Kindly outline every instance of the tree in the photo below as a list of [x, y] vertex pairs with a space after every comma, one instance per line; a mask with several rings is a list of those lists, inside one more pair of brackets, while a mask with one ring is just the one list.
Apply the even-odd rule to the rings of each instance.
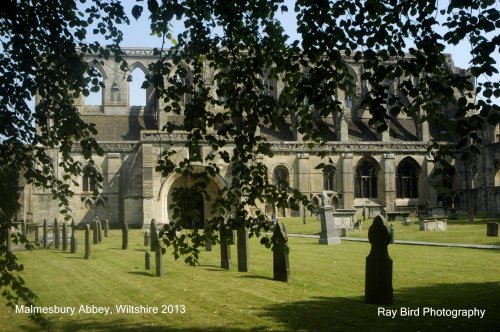
[[[157, 47], [158, 61], [150, 66], [151, 74], [143, 86], [152, 85], [167, 105], [163, 111], [184, 116], [181, 128], [170, 123], [163, 129], [169, 132], [180, 128], [188, 133], [187, 147], [193, 151], [202, 142], [207, 142], [213, 150], [201, 172], [193, 167], [194, 160], [188, 158], [176, 164], [169, 158], [173, 152], [166, 152], [156, 169], [166, 175], [176, 171], [194, 182], [192, 187], [177, 189], [174, 193], [174, 217], [178, 222], [165, 227], [162, 232], [165, 243], [172, 246], [176, 257], [185, 254], [187, 263], [196, 264], [200, 246], [214, 237], [214, 231], [224, 227], [249, 227], [253, 236], [270, 229], [264, 212], [257, 210], [257, 202], [266, 201], [279, 207], [298, 202], [310, 207], [308, 200], [296, 189], [277, 191], [259, 157], [273, 155], [270, 146], [259, 132], [258, 127], [276, 128], [288, 117], [311, 146], [324, 143], [323, 131], [314, 123], [314, 116], [339, 115], [342, 111], [341, 102], [332, 98], [339, 89], [360, 102], [372, 115], [371, 124], [379, 131], [387, 130], [392, 119], [399, 113], [413, 114], [424, 111], [426, 121], [437, 121], [461, 138], [456, 145], [440, 145], [438, 141], [429, 147], [444, 168], [449, 167], [446, 157], [458, 150], [464, 159], [477, 152], [483, 125], [499, 123], [499, 109], [491, 97], [500, 98], [500, 85], [492, 76], [498, 72], [494, 56], [500, 41], [496, 28], [500, 25], [500, 13], [492, 0], [451, 1], [441, 9], [431, 0], [402, 1], [390, 0], [311, 1], [296, 0], [295, 9], [301, 41], [289, 41], [275, 13], [289, 10], [282, 0], [215, 1], [195, 0], [138, 1], [130, 13], [137, 19], [148, 8], [153, 33], [170, 40], [169, 24], [175, 19], [183, 20], [186, 30], [177, 36], [175, 46], [169, 49]], [[7, 0], [0, 10], [0, 37], [3, 53], [0, 57], [0, 163], [3, 167], [2, 180], [18, 170], [28, 183], [47, 188], [61, 201], [61, 212], [71, 218], [67, 198], [72, 194], [67, 183], [73, 176], [85, 171], [80, 160], [72, 159], [70, 152], [75, 144], [81, 145], [84, 160], [92, 165], [92, 153], [102, 152], [90, 135], [96, 130], [81, 120], [72, 101], [80, 95], [99, 89], [98, 73], [82, 59], [84, 54], [92, 54], [97, 58], [115, 57], [126, 68], [119, 45], [122, 38], [119, 25], [130, 22], [119, 1], [88, 1], [86, 9], [79, 8], [74, 0], [28, 1]], [[25, 286], [18, 273], [23, 267], [8, 268], [15, 263], [15, 255], [5, 255], [7, 249], [1, 244], [2, 287], [11, 304], [21, 300], [29, 302], [35, 297]], [[176, 237], [176, 231], [185, 228], [200, 216], [193, 204], [193, 191], [215, 201], [216, 216], [210, 220], [204, 233], [195, 229], [187, 235]], [[473, 59], [468, 72], [457, 72], [450, 68], [448, 58], [443, 52], [446, 44], [457, 44], [465, 40], [470, 43]], [[208, 197], [206, 190], [209, 179], [219, 172], [216, 157], [231, 165], [232, 182], [215, 197]], [[360, 78], [367, 82], [367, 90], [361, 94], [356, 91], [345, 57], [362, 62], [364, 70]], [[4, 235], [15, 210], [14, 203], [2, 201], [0, 230]], [[91, 34], [104, 36], [110, 45], [104, 47], [87, 36]], [[278, 97], [270, 82], [277, 79], [286, 83]], [[42, 99], [33, 112], [25, 102], [37, 95]], [[211, 97], [206, 79], [216, 84], [218, 98]], [[57, 151], [62, 157], [60, 165], [54, 165], [50, 149]], [[455, 106], [453, 118], [444, 110], [451, 104]], [[55, 176], [55, 167], [63, 171], [62, 179]], [[264, 236], [261, 243], [271, 247], [271, 240]], [[397, 94], [389, 86], [398, 80]], [[99, 180], [100, 174], [88, 174]]]

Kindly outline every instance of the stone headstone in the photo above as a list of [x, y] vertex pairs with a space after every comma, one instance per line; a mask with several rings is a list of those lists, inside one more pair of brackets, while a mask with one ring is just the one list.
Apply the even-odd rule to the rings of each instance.
[[368, 232], [369, 240], [371, 244], [371, 250], [366, 259], [365, 292], [365, 302], [371, 304], [387, 305], [392, 304], [393, 300], [392, 274], [393, 262], [389, 256], [387, 248], [391, 240], [391, 236], [388, 228], [386, 227], [384, 218], [379, 215], [374, 220]]
[[162, 252], [160, 244], [156, 246], [155, 254], [156, 272], [156, 276], [159, 277], [163, 276], [164, 273], [163, 268]]
[[90, 231], [90, 225], [88, 224], [86, 225], [85, 234], [85, 250], [84, 259], [90, 259], [91, 255], [91, 250]]
[[97, 244], [99, 243], [98, 234], [98, 223], [97, 219], [94, 219], [92, 223], [93, 239], [93, 244]]
[[108, 219], [105, 219], [104, 222], [104, 237], [109, 237], [109, 223]]
[[39, 229], [38, 225], [35, 225], [35, 243], [39, 243]]
[[102, 225], [100, 219], [97, 219], [98, 238], [98, 242], [101, 243], [103, 238], [103, 234]]
[[229, 270], [232, 268], [231, 251], [229, 243], [229, 234], [230, 230], [225, 229], [223, 224], [220, 230], [220, 239], [221, 261], [221, 268]]
[[74, 219], [71, 224], [71, 229], [70, 248], [70, 252], [72, 253], [76, 253], [77, 249], [77, 243], [76, 232], [76, 227], [74, 221]]
[[46, 219], [44, 219], [43, 224], [43, 248], [47, 248], [48, 246], [48, 227]]
[[247, 228], [241, 228], [237, 230], [237, 245], [238, 267], [238, 272], [248, 272], [250, 269], [249, 255], [248, 236], [249, 232]]
[[123, 222], [122, 225], [122, 250], [126, 250], [128, 247], [128, 224], [125, 222]]
[[498, 233], [499, 228], [499, 224], [494, 222], [488, 222], [487, 225], [487, 236], [488, 236], [498, 237], [499, 231]]
[[320, 214], [321, 230], [319, 242], [321, 244], [328, 244], [326, 245], [335, 244], [340, 244], [341, 242], [340, 237], [339, 239], [338, 233], [335, 227], [335, 223], [332, 212], [333, 208], [329, 205], [319, 207]]
[[67, 226], [66, 222], [63, 221], [62, 228], [62, 249], [63, 251], [67, 251], [67, 241], [68, 235], [67, 230]]
[[59, 249], [60, 240], [59, 225], [57, 218], [54, 219], [53, 227], [54, 245], [55, 248], [58, 249]]
[[272, 249], [273, 253], [273, 279], [279, 281], [288, 282], [291, 280], [289, 263], [288, 254], [288, 247], [287, 242], [288, 240], [286, 231], [285, 226], [282, 222], [277, 222], [274, 228], [273, 235], [273, 245]]
[[146, 270], [150, 270], [151, 268], [151, 257], [150, 252], [146, 250], [145, 255], [145, 268]]
[[144, 246], [150, 246], [150, 235], [148, 230], [144, 231]]
[[160, 245], [159, 244], [159, 239], [157, 230], [156, 223], [155, 219], [152, 219], [150, 225], [150, 250], [153, 252], [157, 251], [156, 250], [156, 246]]

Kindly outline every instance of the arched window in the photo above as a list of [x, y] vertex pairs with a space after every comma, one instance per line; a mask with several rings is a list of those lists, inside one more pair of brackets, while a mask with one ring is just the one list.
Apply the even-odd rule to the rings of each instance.
[[84, 168], [82, 180], [82, 191], [86, 193], [90, 193], [94, 192], [96, 188], [96, 184], [95, 179], [90, 176], [91, 174], [95, 174], [95, 169], [93, 169], [93, 167], [88, 165]]
[[147, 106], [147, 93], [146, 89], [142, 87], [142, 86], [146, 79], [144, 70], [137, 66], [131, 73], [129, 77], [130, 82], [129, 83], [129, 106]]
[[355, 198], [376, 198], [378, 189], [377, 186], [377, 167], [376, 163], [372, 160], [368, 159], [363, 159], [356, 168], [355, 173]]
[[330, 165], [328, 165], [324, 167], [323, 172], [323, 189], [329, 191], [334, 191], [334, 185], [335, 181], [334, 180], [336, 171], [334, 166]]
[[418, 182], [419, 166], [413, 159], [409, 158], [404, 158], [399, 164], [397, 168], [396, 177], [396, 198], [418, 198]]
[[274, 170], [274, 180], [275, 182], [276, 190], [281, 191], [285, 191], [288, 189], [289, 179], [289, 173], [286, 167], [282, 166], [277, 166]]
[[102, 71], [93, 65], [90, 69], [92, 79], [90, 76], [86, 76], [86, 79], [90, 79], [87, 85], [87, 89], [89, 90], [89, 95], [85, 97], [85, 105], [92, 106], [103, 106], [104, 94], [104, 76]]

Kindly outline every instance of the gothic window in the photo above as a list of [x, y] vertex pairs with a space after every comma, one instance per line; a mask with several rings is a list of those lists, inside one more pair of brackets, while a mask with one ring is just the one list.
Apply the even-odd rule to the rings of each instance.
[[356, 168], [355, 173], [355, 198], [376, 198], [378, 189], [377, 186], [377, 166], [375, 162], [369, 159], [365, 159], [360, 162]]
[[90, 193], [95, 191], [96, 187], [96, 183], [94, 179], [88, 175], [96, 172], [93, 170], [91, 166], [86, 166], [83, 172], [82, 183], [82, 191], [86, 193]]
[[89, 94], [85, 98], [85, 105], [92, 106], [103, 106], [104, 85], [104, 81], [103, 74], [97, 67], [91, 65], [90, 71], [92, 78], [85, 76], [89, 81], [87, 85], [87, 89], [89, 90]]
[[396, 198], [418, 198], [418, 181], [419, 167], [416, 162], [409, 158], [404, 158], [399, 164], [397, 168], [396, 177]]
[[129, 106], [146, 106], [147, 98], [147, 92], [143, 85], [146, 80], [146, 75], [142, 68], [137, 67], [130, 73], [129, 80]]
[[323, 189], [329, 191], [334, 191], [334, 189], [335, 167], [331, 165], [327, 165], [323, 170]]
[[274, 178], [276, 190], [281, 191], [285, 191], [288, 189], [289, 179], [289, 173], [287, 169], [283, 166], [277, 166], [274, 171]]

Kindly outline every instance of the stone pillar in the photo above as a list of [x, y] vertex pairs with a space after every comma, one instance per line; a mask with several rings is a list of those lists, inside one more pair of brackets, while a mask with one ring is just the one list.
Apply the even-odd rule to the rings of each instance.
[[[301, 193], [309, 197], [311, 192], [311, 185], [310, 166], [309, 161], [310, 155], [307, 153], [300, 153], [297, 155], [298, 161], [298, 171], [297, 169], [298, 177], [298, 187]], [[307, 211], [301, 202], [303, 217], [304, 219]]]
[[421, 197], [421, 200], [424, 200], [430, 202], [430, 206], [433, 206], [437, 204], [437, 193], [435, 187], [434, 188], [435, 181], [432, 177], [432, 173], [434, 169], [434, 159], [432, 155], [428, 154], [425, 159], [426, 161], [425, 166], [425, 170], [426, 172], [423, 180], [426, 181], [426, 185], [423, 187], [427, 189], [425, 197]]
[[346, 209], [354, 209], [354, 180], [353, 165], [352, 160], [354, 155], [350, 153], [344, 153], [342, 156], [342, 186], [343, 208]]
[[279, 281], [287, 282], [291, 281], [290, 270], [288, 255], [287, 235], [286, 231], [285, 226], [282, 222], [277, 222], [274, 229], [273, 236], [273, 245], [272, 249], [273, 253], [273, 279]]
[[238, 272], [248, 272], [250, 269], [249, 254], [248, 237], [248, 233], [249, 233], [247, 228], [241, 228], [237, 230], [237, 244], [238, 266]]
[[[423, 122], [419, 121], [416, 122], [419, 123], [420, 123], [420, 129], [418, 135], [420, 140], [424, 142], [429, 142], [430, 138], [429, 133], [429, 125], [427, 121]], [[420, 109], [419, 115], [420, 121], [425, 114], [425, 111], [421, 110]]]
[[346, 115], [347, 114], [339, 114], [339, 119], [338, 124], [339, 122], [338, 129], [338, 135], [337, 139], [342, 142], [346, 142], [349, 140], [348, 133], [348, 121]]
[[321, 224], [321, 230], [319, 242], [321, 244], [328, 244], [326, 245], [335, 244], [340, 244], [341, 241], [336, 230], [332, 212], [333, 208], [331, 205], [327, 204], [319, 207]]
[[396, 176], [394, 155], [395, 154], [389, 153], [384, 155], [385, 159], [384, 160], [384, 184], [385, 204], [387, 211], [391, 212], [395, 211], [396, 187]]
[[371, 244], [371, 250], [366, 259], [365, 290], [365, 302], [370, 304], [389, 305], [393, 303], [393, 295], [392, 278], [393, 262], [389, 256], [387, 248], [391, 240], [390, 230], [386, 227], [384, 218], [379, 215], [375, 217], [372, 225], [369, 229], [368, 234], [369, 240]]

